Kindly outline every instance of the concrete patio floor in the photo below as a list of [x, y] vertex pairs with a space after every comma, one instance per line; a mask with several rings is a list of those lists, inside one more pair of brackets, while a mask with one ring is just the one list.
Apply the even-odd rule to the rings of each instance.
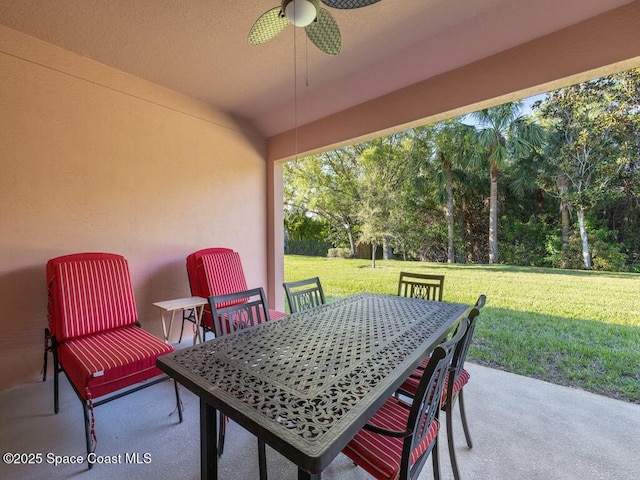
[[[503, 479], [578, 480], [604, 479], [629, 480], [640, 478], [640, 406], [468, 363], [471, 379], [464, 392], [474, 449], [466, 449], [457, 409], [455, 420], [458, 462], [463, 480]], [[0, 462], [0, 479], [53, 479], [113, 480], [121, 478], [142, 479], [199, 479], [199, 403], [197, 398], [185, 389], [181, 388], [186, 420], [178, 425], [174, 405], [173, 388], [170, 382], [165, 382], [96, 409], [97, 455], [121, 457], [121, 463], [97, 465], [90, 471], [83, 465], [53, 465], [47, 462], [47, 454], [63, 456], [84, 455], [84, 433], [81, 407], [65, 377], [61, 382], [61, 409], [58, 415], [53, 414], [53, 381], [35, 382], [0, 392], [0, 442], [2, 453], [43, 453], [43, 463], [32, 465], [9, 465]], [[223, 480], [258, 479], [256, 439], [234, 423], [230, 423], [219, 478]], [[323, 474], [323, 479], [364, 480], [372, 478], [340, 454]], [[270, 480], [293, 480], [297, 478], [296, 467], [274, 451], [268, 448], [268, 470]], [[443, 428], [440, 459], [444, 480], [452, 478]], [[421, 480], [433, 478], [429, 460], [420, 476]], [[138, 454], [139, 464], [126, 462], [127, 454]]]

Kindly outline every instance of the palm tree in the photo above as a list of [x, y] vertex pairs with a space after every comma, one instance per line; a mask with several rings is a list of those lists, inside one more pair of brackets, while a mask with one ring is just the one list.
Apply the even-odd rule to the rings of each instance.
[[457, 178], [461, 176], [462, 172], [467, 166], [474, 154], [476, 136], [474, 128], [461, 122], [460, 118], [439, 123], [435, 125], [433, 163], [437, 170], [436, 178], [437, 182], [436, 195], [438, 201], [444, 204], [445, 217], [447, 221], [448, 239], [447, 257], [449, 263], [455, 263], [454, 238], [454, 185], [462, 183]]
[[479, 142], [485, 158], [489, 162], [491, 184], [490, 191], [489, 249], [489, 263], [497, 263], [499, 258], [498, 253], [498, 180], [500, 170], [513, 159], [528, 156], [538, 147], [542, 145], [543, 139], [542, 128], [523, 114], [522, 102], [512, 102], [481, 110], [471, 115], [477, 124]]

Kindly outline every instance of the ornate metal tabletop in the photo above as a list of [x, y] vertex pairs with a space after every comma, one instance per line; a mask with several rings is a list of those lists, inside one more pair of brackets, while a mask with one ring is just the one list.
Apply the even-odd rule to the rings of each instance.
[[446, 335], [456, 321], [467, 309], [467, 305], [428, 301], [388, 295], [360, 294], [197, 345], [160, 358], [157, 366], [190, 389], [209, 405], [220, 410], [294, 462], [305, 472], [320, 473], [416, 366]]

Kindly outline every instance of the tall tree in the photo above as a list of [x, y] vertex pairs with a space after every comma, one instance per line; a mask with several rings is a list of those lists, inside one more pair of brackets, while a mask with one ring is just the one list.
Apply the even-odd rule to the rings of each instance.
[[355, 146], [327, 152], [297, 161], [286, 163], [284, 170], [284, 198], [285, 208], [292, 210], [301, 210], [326, 220], [336, 232], [341, 232], [350, 247], [351, 254], [355, 256], [356, 250], [356, 238], [355, 229], [358, 223], [357, 213], [360, 203], [358, 160], [360, 152]]
[[413, 132], [408, 131], [380, 138], [364, 144], [359, 160], [361, 176], [360, 183], [361, 202], [359, 214], [361, 228], [360, 232], [364, 241], [372, 244], [373, 250], [374, 267], [377, 246], [383, 244], [384, 259], [390, 259], [393, 230], [392, 220], [398, 216], [392, 214], [398, 205], [397, 201], [405, 183], [409, 181], [410, 171], [412, 166]]
[[459, 118], [438, 123], [433, 126], [433, 154], [431, 162], [436, 170], [436, 183], [435, 194], [438, 201], [444, 204], [444, 211], [447, 224], [447, 263], [455, 263], [455, 247], [454, 187], [463, 187], [462, 177], [476, 154], [477, 142], [476, 132], [474, 128], [463, 123]]
[[[561, 209], [575, 208], [578, 222], [584, 268], [592, 269], [592, 262], [586, 218], [585, 214], [606, 196], [615, 196], [615, 190], [611, 188], [618, 177], [622, 156], [620, 132], [624, 130], [626, 115], [612, 87], [613, 77], [605, 77], [597, 80], [568, 87], [550, 93], [539, 108], [541, 116], [550, 121], [555, 134], [550, 139], [549, 151], [555, 158], [555, 182], [561, 203]], [[565, 240], [565, 233], [563, 227], [563, 244]]]
[[523, 114], [522, 102], [511, 102], [481, 110], [472, 114], [472, 118], [477, 122], [479, 131], [478, 138], [490, 170], [490, 208], [489, 231], [489, 263], [495, 263], [499, 262], [498, 241], [498, 183], [500, 170], [510, 161], [518, 157], [525, 157], [531, 155], [534, 150], [542, 145], [543, 137], [542, 129]]

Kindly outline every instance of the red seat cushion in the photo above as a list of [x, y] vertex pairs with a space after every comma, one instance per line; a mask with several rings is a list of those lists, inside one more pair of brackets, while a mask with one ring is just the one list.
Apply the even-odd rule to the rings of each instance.
[[[468, 382], [470, 378], [470, 375], [466, 369], [462, 369], [459, 376], [455, 381], [453, 387], [453, 396], [455, 397]], [[407, 393], [412, 396], [415, 396], [419, 382], [420, 382], [419, 378], [409, 377], [401, 386], [399, 390]], [[446, 405], [447, 397], [449, 376], [447, 376], [443, 390], [441, 405], [442, 409]], [[424, 371], [419, 368], [412, 373], [416, 376], [420, 376]]]
[[174, 348], [147, 332], [136, 326], [129, 326], [70, 340], [59, 346], [59, 360], [71, 382], [86, 401], [89, 397], [96, 398], [163, 373], [156, 367], [156, 360], [158, 356], [172, 352]]
[[270, 309], [269, 310], [270, 319], [273, 320], [279, 319], [287, 316], [287, 313], [278, 311]]
[[[399, 477], [403, 443], [403, 439], [388, 436], [361, 429], [343, 450], [343, 453], [377, 479], [384, 479], [395, 480]], [[390, 430], [403, 431], [407, 428], [407, 424], [410, 406], [403, 402], [391, 397], [372, 418], [369, 423], [376, 426]], [[414, 464], [436, 439], [439, 429], [439, 421], [435, 418], [430, 426], [427, 434], [421, 443], [415, 447], [411, 455], [410, 466]]]

